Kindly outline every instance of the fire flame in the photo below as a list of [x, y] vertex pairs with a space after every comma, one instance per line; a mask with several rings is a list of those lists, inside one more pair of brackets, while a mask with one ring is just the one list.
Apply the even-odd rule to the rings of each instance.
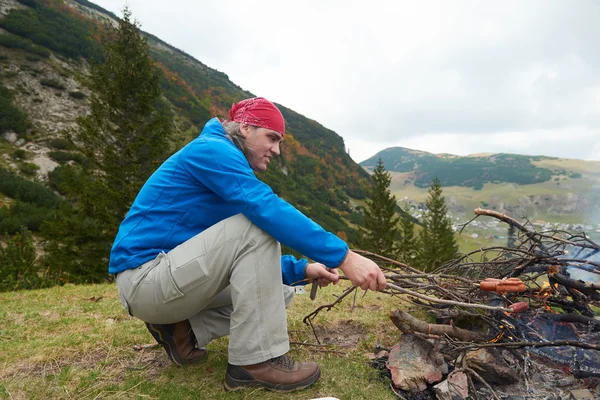
[[536, 296], [539, 300], [541, 300], [543, 304], [546, 311], [553, 312], [553, 311], [550, 306], [547, 305], [547, 301], [552, 294], [553, 294], [554, 290], [558, 288], [558, 284], [556, 282], [554, 285], [550, 285], [550, 283], [546, 281], [545, 281]]
[[504, 336], [505, 332], [500, 332], [497, 336], [490, 340], [491, 343], [495, 343], [497, 342]]

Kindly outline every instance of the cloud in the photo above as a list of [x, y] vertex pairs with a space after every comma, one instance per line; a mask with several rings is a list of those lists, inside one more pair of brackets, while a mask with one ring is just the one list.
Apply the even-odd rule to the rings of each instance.
[[[425, 151], [438, 152], [440, 147], [451, 149], [450, 153], [463, 154], [482, 152], [539, 153], [556, 156], [600, 160], [596, 137], [600, 129], [600, 53], [595, 42], [600, 35], [600, 5], [594, 1], [512, 1], [498, 2], [462, 1], [347, 1], [343, 3], [331, 1], [284, 2], [278, 1], [173, 1], [128, 0], [129, 5], [144, 29], [192, 55], [204, 63], [228, 74], [233, 82], [257, 95], [265, 96], [321, 123], [344, 137], [354, 159], [360, 161], [390, 145], [403, 145]], [[124, 4], [123, 0], [97, 0], [99, 5], [117, 13]]]

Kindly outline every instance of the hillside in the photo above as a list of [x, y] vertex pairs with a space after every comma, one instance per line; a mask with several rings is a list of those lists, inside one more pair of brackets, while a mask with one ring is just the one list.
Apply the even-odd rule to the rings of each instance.
[[374, 167], [378, 159], [381, 158], [387, 170], [401, 173], [410, 172], [414, 173], [410, 178], [415, 186], [423, 188], [429, 187], [433, 178], [437, 176], [443, 186], [461, 186], [481, 189], [485, 183], [513, 183], [522, 185], [538, 183], [548, 181], [552, 175], [566, 175], [566, 171], [562, 169], [539, 168], [534, 162], [552, 159], [544, 156], [535, 157], [510, 154], [496, 154], [461, 157], [448, 154], [435, 155], [430, 153], [412, 150], [400, 147], [394, 147], [383, 150], [372, 157], [360, 163], [365, 168]]
[[[45, 188], [57, 189], [62, 165], [69, 162], [85, 162], [78, 154], [72, 152], [60, 137], [61, 131], [75, 127], [77, 117], [85, 115], [89, 108], [89, 92], [85, 82], [91, 60], [101, 60], [101, 47], [97, 39], [97, 31], [103, 23], [114, 21], [114, 15], [85, 0], [0, 0], [0, 106], [0, 173], [9, 177], [0, 188], [0, 232], [11, 233], [18, 229], [19, 222], [23, 222], [35, 232], [51, 207], [22, 192], [43, 192]], [[353, 238], [354, 232], [351, 221], [360, 221], [360, 215], [355, 209], [353, 200], [364, 199], [369, 182], [368, 174], [346, 154], [343, 139], [336, 133], [282, 105], [278, 105], [286, 119], [287, 127], [281, 155], [266, 173], [258, 175], [273, 187], [276, 192], [331, 231]], [[167, 102], [174, 116], [175, 133], [170, 140], [173, 152], [198, 135], [206, 121], [214, 116], [225, 118], [232, 103], [254, 95], [230, 81], [225, 73], [217, 71], [150, 34], [146, 34], [151, 48], [151, 55], [163, 73], [161, 85]], [[16, 187], [27, 187], [24, 191]]]
[[[553, 157], [500, 154], [473, 155], [464, 157], [446, 154], [434, 154], [397, 147], [386, 149], [360, 164], [368, 170], [372, 168], [380, 156], [392, 176], [391, 189], [403, 206], [413, 207], [413, 214], [419, 214], [418, 209], [427, 197], [427, 187], [436, 175], [440, 180], [451, 213], [460, 223], [472, 219], [472, 210], [477, 207], [489, 208], [518, 217], [524, 215], [541, 226], [550, 223], [570, 225], [569, 229], [585, 230], [595, 235], [600, 223], [600, 162], [553, 158]], [[583, 226], [574, 227], [577, 223]]]

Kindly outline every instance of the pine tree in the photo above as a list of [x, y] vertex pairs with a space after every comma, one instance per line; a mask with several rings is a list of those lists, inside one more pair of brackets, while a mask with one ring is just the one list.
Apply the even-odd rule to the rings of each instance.
[[409, 216], [407, 212], [401, 219], [401, 239], [398, 245], [398, 255], [400, 261], [412, 266], [417, 262], [418, 251], [417, 238], [414, 233], [414, 223]]
[[90, 99], [90, 114], [78, 119], [78, 127], [65, 133], [66, 138], [90, 161], [79, 166], [69, 166], [63, 170], [61, 189], [74, 204], [58, 211], [51, 222], [45, 225], [42, 230], [48, 241], [46, 262], [60, 272], [64, 279], [77, 282], [100, 281], [107, 278], [107, 264], [111, 246], [121, 221], [146, 179], [166, 157], [169, 150], [169, 138], [173, 125], [171, 116], [161, 98], [160, 79], [161, 73], [150, 57], [150, 49], [136, 22], [132, 22], [130, 12], [126, 7], [117, 27], [106, 26], [102, 36], [104, 63], [92, 65], [88, 86], [92, 92]]
[[509, 225], [507, 233], [507, 247], [510, 248], [515, 248], [516, 246], [516, 229], [513, 225]]
[[424, 226], [420, 233], [420, 263], [424, 271], [430, 271], [455, 257], [458, 251], [458, 247], [455, 240], [450, 220], [447, 216], [447, 209], [439, 180], [435, 178], [429, 190], [429, 194], [426, 204], [429, 211], [424, 218]]
[[364, 227], [363, 236], [361, 245], [364, 249], [384, 256], [395, 257], [397, 253], [397, 247], [395, 242], [399, 235], [398, 223], [399, 219], [395, 212], [396, 204], [396, 200], [395, 196], [391, 195], [389, 188], [391, 181], [391, 175], [385, 171], [384, 164], [380, 158], [372, 176], [374, 184], [366, 201], [366, 207], [364, 211]]

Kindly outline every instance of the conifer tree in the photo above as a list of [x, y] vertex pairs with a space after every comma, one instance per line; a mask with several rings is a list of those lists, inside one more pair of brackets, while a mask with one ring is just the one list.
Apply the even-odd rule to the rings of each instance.
[[396, 199], [394, 195], [391, 195], [389, 188], [391, 181], [391, 175], [385, 171], [383, 162], [380, 158], [372, 176], [374, 184], [366, 201], [366, 207], [364, 211], [364, 228], [362, 242], [362, 246], [367, 250], [384, 256], [395, 257], [397, 253], [397, 247], [395, 242], [399, 235], [398, 223], [399, 219], [395, 212], [396, 204]]
[[77, 128], [66, 132], [65, 137], [90, 161], [79, 166], [70, 166], [63, 171], [61, 189], [74, 204], [58, 211], [52, 221], [43, 227], [43, 233], [47, 239], [48, 264], [59, 270], [64, 279], [77, 282], [101, 281], [107, 277], [107, 264], [111, 246], [121, 221], [144, 182], [165, 158], [169, 151], [168, 138], [173, 130], [171, 116], [161, 98], [160, 79], [161, 73], [150, 57], [149, 45], [141, 33], [136, 22], [131, 20], [131, 12], [126, 8], [116, 27], [106, 26], [102, 36], [104, 63], [92, 65], [88, 86], [91, 90], [89, 115], [79, 118]]
[[516, 229], [513, 225], [509, 225], [507, 233], [507, 247], [510, 248], [515, 248], [516, 246]]
[[455, 240], [450, 220], [447, 216], [447, 208], [439, 179], [435, 178], [429, 190], [429, 194], [426, 204], [429, 211], [423, 219], [424, 225], [420, 233], [420, 263], [424, 271], [430, 271], [455, 257], [458, 251], [458, 247]]
[[414, 233], [414, 223], [411, 219], [409, 214], [407, 212], [401, 219], [401, 239], [398, 244], [398, 250], [399, 260], [409, 265], [413, 265], [417, 262], [418, 248], [417, 238]]

